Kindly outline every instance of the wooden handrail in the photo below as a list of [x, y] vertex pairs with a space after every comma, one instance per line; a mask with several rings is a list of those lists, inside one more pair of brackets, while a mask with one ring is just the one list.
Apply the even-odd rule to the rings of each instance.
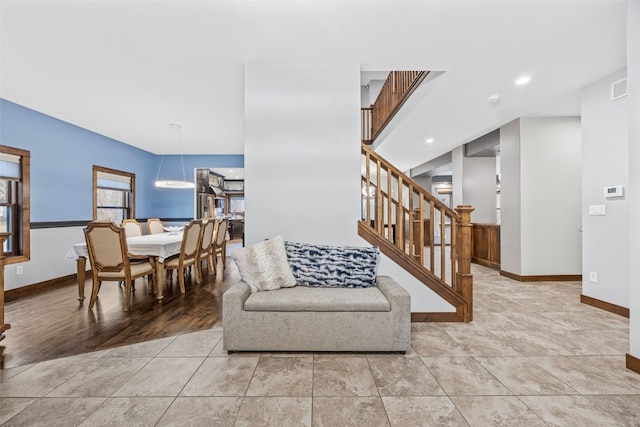
[[392, 119], [404, 103], [426, 77], [430, 71], [392, 71], [387, 78], [378, 96], [373, 104], [369, 107], [364, 107], [361, 109], [362, 119], [362, 142], [366, 144], [371, 144]]
[[[472, 279], [470, 267], [471, 257], [471, 228], [470, 215], [473, 210], [470, 206], [460, 206], [454, 211], [368, 147], [362, 144], [362, 157], [364, 165], [362, 176], [362, 223], [383, 239], [375, 238], [377, 244], [382, 240], [393, 256], [397, 257], [401, 254], [413, 262], [405, 264], [411, 266], [411, 270], [423, 269], [426, 271], [408, 271], [457, 308], [463, 321], [470, 321], [472, 317]], [[365, 234], [370, 238], [370, 234], [363, 229], [361, 235]]]

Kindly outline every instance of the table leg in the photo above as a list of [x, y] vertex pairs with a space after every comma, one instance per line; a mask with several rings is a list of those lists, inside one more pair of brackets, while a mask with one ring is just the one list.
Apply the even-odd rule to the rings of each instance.
[[163, 298], [164, 278], [164, 262], [156, 258], [156, 299], [158, 303], [162, 303]]
[[77, 258], [77, 269], [78, 291], [79, 297], [78, 299], [81, 303], [85, 298], [84, 294], [85, 286], [86, 258], [86, 257], [81, 256]]

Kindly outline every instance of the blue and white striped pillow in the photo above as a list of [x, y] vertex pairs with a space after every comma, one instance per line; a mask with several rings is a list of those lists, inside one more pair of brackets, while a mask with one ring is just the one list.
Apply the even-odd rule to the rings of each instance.
[[379, 247], [360, 247], [317, 245], [285, 241], [288, 262], [298, 285], [313, 287], [331, 287], [364, 288], [376, 286], [377, 265], [379, 257]]

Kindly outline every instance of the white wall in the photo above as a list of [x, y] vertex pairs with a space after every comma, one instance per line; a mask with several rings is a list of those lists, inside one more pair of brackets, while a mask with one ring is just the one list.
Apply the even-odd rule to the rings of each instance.
[[[583, 294], [604, 301], [629, 308], [629, 279], [630, 259], [626, 256], [621, 256], [627, 249], [629, 231], [629, 209], [627, 196], [621, 198], [609, 199], [604, 198], [604, 186], [622, 185], [629, 193], [629, 160], [627, 96], [611, 101], [611, 83], [625, 77], [627, 72], [623, 69], [591, 84], [582, 90], [583, 183], [582, 188], [583, 260]], [[593, 216], [588, 214], [588, 205], [604, 205], [606, 209], [606, 216]], [[592, 284], [589, 280], [589, 271], [598, 273], [598, 282]]]
[[371, 80], [368, 86], [361, 86], [361, 107], [370, 107], [376, 100], [386, 80]]
[[520, 119], [511, 122], [500, 128], [501, 172], [501, 269], [517, 275], [521, 275], [521, 197], [520, 188], [521, 178], [520, 169], [521, 165], [520, 154]]
[[560, 117], [558, 118], [521, 118], [520, 123], [521, 175], [521, 213], [522, 275], [581, 275], [581, 235], [579, 228], [581, 221], [581, 139], [580, 117]]
[[474, 209], [471, 217], [473, 223], [495, 223], [497, 219], [496, 210], [496, 162], [495, 157], [465, 157], [463, 160], [463, 174], [462, 178], [463, 194], [463, 205], [471, 205]]
[[[460, 205], [464, 205], [464, 189], [463, 185], [464, 165], [464, 146], [462, 145], [454, 148], [452, 151], [452, 207], [455, 207]], [[475, 219], [472, 212], [472, 221], [475, 221]]]
[[627, 42], [628, 100], [628, 116], [629, 160], [630, 171], [629, 178], [629, 193], [628, 202], [630, 210], [630, 218], [634, 218], [629, 223], [629, 264], [634, 267], [630, 272], [629, 286], [630, 290], [630, 354], [640, 359], [640, 270], [636, 267], [640, 258], [640, 221], [636, 220], [640, 217], [640, 167], [640, 119], [640, 2], [629, 1], [628, 5], [627, 28]]
[[[360, 218], [361, 191], [360, 184], [360, 70], [358, 65], [246, 65], [245, 70], [245, 240], [248, 245], [279, 234], [288, 240], [320, 244], [368, 246], [357, 234], [357, 223]], [[412, 311], [454, 311], [454, 309], [416, 280], [383, 256], [377, 274], [392, 276], [412, 294]]]
[[[5, 291], [69, 275], [77, 273], [75, 259], [65, 260], [65, 255], [74, 243], [84, 242], [83, 227], [66, 227], [61, 228], [31, 229], [31, 258], [28, 262], [6, 265], [5, 270]], [[23, 275], [16, 275], [16, 266], [23, 266]]]
[[429, 192], [431, 192], [432, 182], [432, 177], [428, 176], [423, 176], [419, 177], [416, 177], [412, 178], [414, 181], [424, 189]]

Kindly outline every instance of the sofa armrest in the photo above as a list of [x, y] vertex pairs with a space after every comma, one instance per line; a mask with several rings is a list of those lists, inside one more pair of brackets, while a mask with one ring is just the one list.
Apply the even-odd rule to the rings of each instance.
[[243, 318], [244, 305], [251, 292], [248, 284], [243, 281], [238, 281], [223, 294], [223, 345], [223, 349], [228, 350], [229, 348], [233, 349], [237, 348], [238, 341], [240, 336], [238, 329], [242, 326]]
[[411, 341], [411, 296], [407, 290], [390, 277], [386, 276], [377, 276], [377, 286], [390, 303], [391, 311], [393, 319], [393, 339], [395, 348], [409, 349]]
[[245, 281], [239, 281], [229, 288], [223, 295], [223, 315], [229, 312], [238, 311], [242, 311], [244, 308], [244, 303], [251, 293], [250, 287]]
[[410, 293], [406, 290], [393, 279], [388, 276], [378, 276], [376, 279], [378, 288], [385, 296], [389, 302], [392, 310], [396, 307], [400, 307], [408, 305], [410, 312]]

